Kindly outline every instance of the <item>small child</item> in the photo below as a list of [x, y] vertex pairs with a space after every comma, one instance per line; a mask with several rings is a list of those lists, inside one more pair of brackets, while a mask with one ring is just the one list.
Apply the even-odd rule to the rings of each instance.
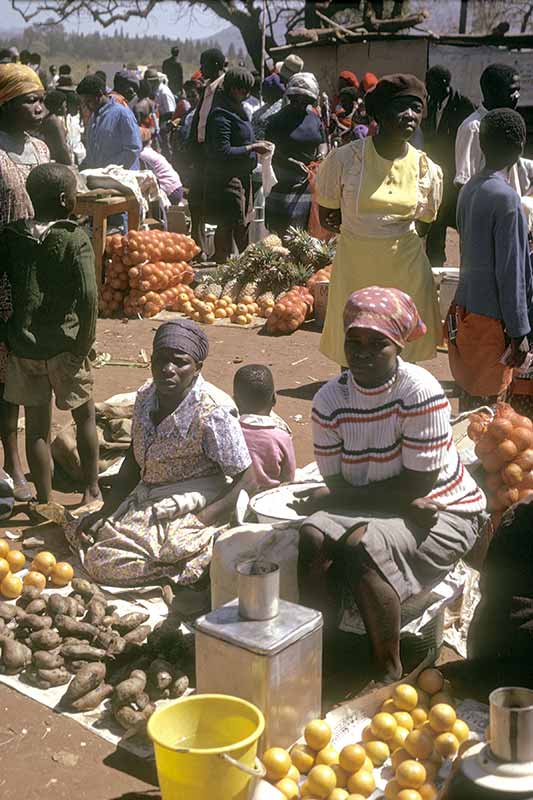
[[85, 483], [84, 502], [101, 499], [98, 483], [98, 447], [93, 396], [93, 380], [88, 356], [94, 343], [97, 312], [97, 292], [93, 250], [88, 236], [77, 223], [68, 219], [76, 206], [76, 177], [69, 167], [52, 162], [35, 167], [27, 177], [26, 188], [33, 205], [35, 218], [19, 220], [4, 227], [0, 239], [0, 274], [7, 273], [12, 292], [13, 310], [11, 318], [0, 326], [0, 340], [8, 342], [9, 353], [4, 398], [7, 402], [25, 406], [27, 459], [40, 503], [50, 503], [52, 487], [50, 439], [52, 391], [59, 409], [71, 411], [77, 428], [77, 445]]
[[183, 197], [183, 187], [180, 177], [171, 165], [164, 155], [155, 151], [151, 146], [152, 134], [148, 128], [142, 127], [140, 128], [143, 147], [140, 156], [141, 161], [147, 169], [153, 172], [161, 188], [166, 194], [169, 200], [172, 205], [178, 205]]
[[296, 463], [294, 448], [290, 429], [282, 419], [272, 411], [276, 402], [276, 398], [272, 373], [268, 367], [261, 365], [245, 365], [237, 371], [234, 378], [234, 398], [240, 414], [240, 422], [253, 464], [259, 491], [277, 487], [282, 483], [294, 480]]

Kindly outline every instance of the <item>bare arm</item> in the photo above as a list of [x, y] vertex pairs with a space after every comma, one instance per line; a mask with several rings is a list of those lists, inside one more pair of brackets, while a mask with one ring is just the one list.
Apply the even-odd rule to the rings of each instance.
[[99, 510], [87, 516], [83, 521], [82, 530], [88, 533], [93, 529], [96, 524], [110, 516], [118, 508], [139, 482], [140, 478], [140, 469], [135, 459], [132, 445], [127, 452], [114, 484], [103, 505]]
[[225, 492], [217, 498], [201, 512], [197, 514], [197, 518], [206, 526], [217, 524], [223, 524], [227, 522], [235, 506], [239, 494], [242, 489], [251, 495], [256, 491], [256, 484], [253, 466], [250, 466], [234, 478], [233, 482]]

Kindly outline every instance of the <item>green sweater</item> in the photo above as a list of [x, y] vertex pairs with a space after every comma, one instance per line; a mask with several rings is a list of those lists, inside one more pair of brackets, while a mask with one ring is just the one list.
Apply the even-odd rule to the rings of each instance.
[[51, 223], [44, 228], [36, 228], [34, 220], [19, 220], [3, 227], [0, 232], [0, 277], [6, 274], [11, 287], [13, 312], [9, 320], [0, 322], [0, 341], [7, 342], [9, 348], [16, 356], [36, 360], [46, 360], [64, 352], [70, 352], [80, 356], [87, 356], [94, 342], [98, 303], [93, 250], [88, 236], [74, 221], [62, 220]]

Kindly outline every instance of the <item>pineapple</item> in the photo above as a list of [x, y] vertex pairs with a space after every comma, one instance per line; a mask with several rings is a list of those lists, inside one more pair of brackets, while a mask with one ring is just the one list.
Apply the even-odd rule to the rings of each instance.
[[275, 302], [275, 297], [274, 293], [270, 291], [267, 291], [258, 296], [256, 303], [261, 307], [264, 305], [270, 304]]
[[277, 235], [273, 234], [268, 234], [261, 242], [262, 245], [268, 248], [272, 248], [277, 247], [282, 245], [282, 241]]
[[202, 282], [195, 288], [194, 293], [196, 298], [199, 299], [203, 299], [209, 292], [208, 287], [206, 282]]
[[243, 301], [245, 297], [249, 297], [255, 302], [258, 295], [258, 286], [257, 282], [248, 282], [243, 285], [239, 293], [238, 300], [239, 303]]
[[229, 296], [233, 301], [237, 302], [240, 292], [241, 286], [237, 279], [233, 278], [224, 284], [222, 291], [222, 296]]
[[222, 296], [223, 292], [223, 287], [221, 283], [215, 280], [211, 279], [206, 283], [207, 289], [207, 294], [211, 294], [218, 299]]

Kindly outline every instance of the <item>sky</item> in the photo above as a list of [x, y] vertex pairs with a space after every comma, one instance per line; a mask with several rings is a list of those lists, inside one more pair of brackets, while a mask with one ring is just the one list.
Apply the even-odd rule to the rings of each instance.
[[[216, 15], [209, 11], [197, 9], [191, 14], [180, 13], [169, 4], [153, 10], [147, 19], [131, 20], [125, 23], [120, 23], [120, 27], [132, 35], [139, 34], [169, 36], [176, 35], [180, 38], [204, 39], [209, 37], [226, 27], [228, 23], [219, 19]], [[10, 0], [0, 0], [0, 29], [4, 31], [11, 29], [21, 29], [26, 24], [20, 14], [12, 8]], [[87, 17], [72, 19], [65, 23], [67, 30], [82, 32], [90, 32], [94, 30], [113, 32], [113, 28], [102, 29]]]

